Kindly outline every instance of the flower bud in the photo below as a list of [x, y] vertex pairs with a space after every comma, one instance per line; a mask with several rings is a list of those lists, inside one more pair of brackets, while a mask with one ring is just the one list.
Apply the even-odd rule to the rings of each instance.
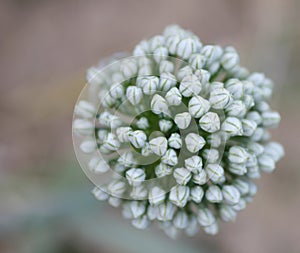
[[239, 191], [241, 195], [244, 195], [248, 194], [249, 190], [249, 185], [247, 181], [242, 179], [236, 178], [233, 182], [233, 184]]
[[227, 204], [232, 205], [237, 204], [239, 202], [240, 198], [240, 193], [236, 187], [232, 185], [225, 185], [222, 190], [223, 196], [224, 199]]
[[146, 209], [145, 204], [144, 202], [137, 201], [133, 201], [131, 202], [130, 203], [130, 210], [132, 214], [133, 219], [134, 218], [137, 218], [141, 216], [145, 213]]
[[117, 127], [116, 134], [120, 142], [129, 142], [130, 135], [132, 131], [131, 127], [119, 127], [118, 129]]
[[218, 232], [218, 223], [216, 222], [211, 225], [207, 226], [203, 228], [205, 232], [206, 233], [212, 235], [216, 235]]
[[183, 186], [173, 186], [171, 190], [169, 196], [169, 198], [170, 202], [171, 202], [177, 206], [182, 208], [183, 207], [185, 206], [188, 200], [190, 194], [190, 190], [189, 187]]
[[211, 91], [209, 101], [212, 108], [217, 109], [223, 109], [227, 107], [231, 102], [231, 96], [229, 92], [226, 89], [222, 88], [218, 88], [220, 89], [215, 89]]
[[130, 197], [134, 199], [135, 200], [147, 199], [146, 198], [148, 194], [147, 191], [142, 185], [137, 185], [139, 186], [134, 186], [133, 185], [132, 190], [130, 194]]
[[182, 145], [182, 143], [181, 136], [177, 133], [172, 133], [169, 139], [168, 140], [168, 145], [172, 148], [176, 149], [180, 149]]
[[153, 52], [156, 48], [163, 46], [165, 42], [165, 38], [164, 37], [160, 35], [157, 35], [153, 37], [149, 42], [150, 46], [150, 50]]
[[173, 220], [173, 223], [176, 228], [181, 229], [185, 229], [188, 225], [188, 214], [187, 216], [186, 212], [182, 211], [178, 211]]
[[207, 179], [207, 175], [205, 171], [204, 170], [200, 170], [202, 171], [198, 174], [193, 175], [193, 181], [194, 183], [199, 185], [203, 185], [208, 181]]
[[232, 173], [236, 175], [245, 175], [243, 174], [247, 173], [247, 169], [245, 164], [241, 163], [230, 163], [228, 167], [228, 170]]
[[162, 189], [159, 187], [156, 186], [151, 189], [150, 190], [148, 198], [150, 204], [153, 205], [157, 205], [163, 202], [165, 198], [166, 192]]
[[220, 128], [220, 119], [217, 113], [211, 112], [207, 112], [207, 113], [203, 115], [199, 121], [199, 124], [202, 129], [207, 132], [212, 133], [218, 131]]
[[224, 54], [221, 59], [221, 63], [224, 69], [228, 71], [229, 71], [238, 66], [240, 60], [238, 54], [235, 52], [228, 52]]
[[184, 113], [180, 113], [176, 115], [175, 116], [174, 120], [179, 129], [185, 129], [190, 125], [191, 119], [191, 115], [187, 112], [182, 112]]
[[145, 180], [146, 176], [146, 175], [143, 169], [137, 168], [132, 168], [126, 171], [126, 179], [127, 179], [129, 184], [134, 186], [138, 186], [139, 185]]
[[274, 171], [275, 167], [275, 163], [274, 160], [269, 156], [264, 154], [258, 157], [258, 163], [261, 170], [267, 173], [270, 173]]
[[145, 129], [149, 128], [149, 122], [147, 118], [145, 117], [141, 117], [136, 123], [137, 127], [140, 129]]
[[95, 106], [90, 103], [84, 100], [80, 100], [76, 106], [75, 105], [75, 110], [74, 110], [76, 115], [85, 118], [93, 118], [96, 114], [97, 112]]
[[190, 58], [189, 59], [189, 65], [194, 69], [202, 69], [206, 63], [207, 57], [202, 54], [196, 53], [197, 54], [192, 54]]
[[166, 152], [161, 158], [162, 163], [164, 163], [168, 165], [173, 166], [177, 165], [178, 161], [178, 158], [176, 153], [175, 150], [171, 149], [168, 149]]
[[160, 62], [159, 71], [161, 73], [168, 72], [173, 73], [175, 68], [174, 64], [170, 61], [166, 60], [164, 60]]
[[222, 56], [223, 50], [220, 46], [214, 45], [205, 45], [201, 50], [201, 54], [205, 56], [207, 60], [207, 65], [211, 65], [214, 62], [218, 60]]
[[276, 127], [279, 123], [281, 118], [278, 112], [263, 112], [262, 115], [263, 123], [264, 127], [271, 128]]
[[164, 60], [168, 57], [168, 49], [166, 47], [162, 46], [157, 48], [156, 48], [153, 53], [153, 57], [156, 62], [159, 63]]
[[221, 126], [221, 129], [226, 133], [230, 135], [228, 136], [239, 136], [243, 134], [243, 130], [241, 121], [238, 119], [234, 117], [227, 117], [223, 122]]
[[219, 154], [218, 150], [211, 148], [210, 149], [206, 149], [202, 151], [202, 154], [203, 158], [207, 161], [205, 162], [212, 163], [216, 163], [219, 159]]
[[95, 140], [85, 140], [87, 141], [83, 141], [80, 145], [80, 149], [85, 153], [91, 153], [95, 151], [97, 147], [97, 144]]
[[160, 74], [160, 81], [158, 87], [158, 89], [166, 92], [167, 91], [168, 91], [175, 86], [177, 82], [176, 77], [172, 74], [168, 72], [167, 72]]
[[92, 192], [96, 199], [100, 200], [104, 200], [108, 199], [109, 195], [101, 189], [97, 187], [95, 187]]
[[135, 228], [140, 229], [146, 229], [150, 224], [150, 223], [146, 215], [142, 216], [142, 217], [132, 220], [132, 224]]
[[157, 219], [161, 221], [168, 221], [173, 219], [176, 210], [176, 206], [169, 202], [165, 202], [167, 203], [163, 203], [157, 206]]
[[164, 98], [157, 94], [155, 94], [152, 99], [151, 102], [151, 111], [152, 109], [153, 113], [158, 114], [162, 113], [168, 115], [170, 114], [167, 102]]
[[233, 146], [229, 149], [228, 156], [228, 160], [233, 163], [244, 163], [246, 162], [248, 158], [248, 154], [246, 150], [240, 146]]
[[206, 113], [210, 109], [210, 105], [209, 101], [208, 101], [200, 96], [195, 96], [191, 98], [189, 102], [188, 107], [189, 112], [193, 117], [198, 118], [199, 118]]
[[158, 208], [157, 206], [153, 206], [149, 205], [147, 208], [147, 215], [148, 219], [152, 221], [156, 219], [158, 215]]
[[231, 206], [233, 210], [235, 210], [237, 212], [242, 210], [246, 208], [246, 202], [242, 197], [239, 202], [236, 204]]
[[126, 188], [126, 184], [124, 182], [120, 181], [112, 181], [108, 186], [108, 193], [112, 195], [113, 196], [119, 197], [125, 192]]
[[225, 205], [221, 205], [219, 212], [220, 214], [221, 219], [226, 222], [235, 221], [236, 217], [236, 212], [231, 206]]
[[198, 212], [198, 221], [201, 226], [206, 227], [211, 225], [215, 223], [216, 221], [216, 219], [213, 213], [207, 208], [200, 208]]
[[141, 79], [139, 85], [142, 89], [144, 93], [144, 94], [148, 95], [152, 95], [156, 92], [159, 82], [159, 78], [155, 76], [148, 76]]
[[104, 141], [103, 146], [105, 148], [109, 150], [114, 151], [118, 150], [120, 146], [120, 142], [118, 140], [116, 135], [112, 133], [108, 133]]
[[92, 158], [88, 164], [89, 170], [96, 174], [101, 174], [107, 172], [110, 168], [107, 162], [101, 158], [96, 156]]
[[111, 206], [115, 207], [119, 207], [120, 206], [122, 202], [120, 198], [113, 197], [109, 197], [108, 202]]
[[201, 203], [202, 199], [204, 195], [204, 192], [201, 186], [196, 186], [191, 189], [191, 193], [190, 196], [192, 200], [196, 203]]
[[94, 124], [91, 122], [85, 119], [75, 119], [73, 123], [73, 128], [76, 132], [77, 133], [81, 135], [92, 135], [94, 132]]
[[130, 152], [125, 152], [118, 158], [118, 162], [123, 165], [127, 167], [130, 167], [136, 164], [136, 162], [134, 158], [132, 153]]
[[206, 191], [205, 196], [208, 201], [212, 203], [220, 203], [223, 199], [222, 192], [220, 188], [218, 186], [214, 185], [210, 185]]
[[232, 101], [232, 102], [225, 110], [226, 114], [229, 116], [237, 117], [239, 118], [243, 118], [245, 116], [246, 112], [246, 107], [244, 103], [240, 100], [234, 100], [236, 101]]
[[167, 143], [168, 143], [166, 138], [164, 137], [158, 137], [153, 139], [149, 141], [150, 147], [153, 153], [159, 156], [160, 156], [164, 155], [167, 150]]
[[120, 66], [120, 69], [126, 79], [132, 78], [132, 77], [136, 76], [138, 70], [137, 65], [137, 64], [134, 59], [130, 58], [131, 59], [127, 59], [123, 60]]
[[137, 148], [141, 148], [145, 146], [146, 141], [147, 137], [145, 133], [144, 132], [140, 130], [135, 130], [137, 131], [130, 132], [129, 137], [129, 139], [132, 145]]
[[161, 177], [166, 176], [172, 174], [173, 169], [171, 169], [173, 168], [164, 163], [161, 163], [155, 167], [155, 173], [158, 178]]
[[209, 179], [213, 182], [215, 183], [219, 182], [222, 178], [224, 174], [224, 170], [220, 165], [216, 164], [208, 164], [205, 168], [205, 170]]
[[189, 151], [192, 153], [196, 153], [197, 152], [203, 148], [205, 144], [205, 139], [197, 134], [193, 133], [189, 133], [185, 138], [185, 143], [188, 150]]
[[202, 85], [199, 79], [196, 75], [188, 75], [183, 78], [180, 84], [179, 89], [181, 93], [184, 97], [190, 97], [194, 95], [198, 95], [201, 91], [202, 87]]
[[173, 125], [172, 121], [167, 120], [163, 119], [162, 118], [159, 122], [159, 126], [160, 130], [161, 131], [165, 133], [169, 131], [173, 126]]
[[190, 171], [184, 168], [176, 168], [174, 171], [173, 175], [177, 183], [181, 185], [185, 185], [189, 182], [191, 178], [191, 174]]
[[121, 84], [117, 83], [116, 83], [112, 85], [109, 91], [109, 95], [114, 99], [118, 99], [123, 97], [124, 93], [124, 88]]
[[184, 165], [185, 163], [185, 168], [191, 172], [196, 173], [200, 173], [202, 169], [203, 164], [202, 162], [202, 158], [196, 155], [191, 157], [187, 159], [185, 159]]
[[225, 83], [225, 87], [230, 93], [233, 97], [235, 99], [241, 99], [244, 95], [245, 91], [244, 90], [244, 83], [237, 79], [230, 79]]
[[170, 89], [167, 93], [165, 97], [166, 100], [168, 104], [172, 106], [176, 106], [180, 105], [182, 98], [182, 96], [178, 89], [175, 87], [174, 87]]
[[243, 135], [246, 136], [252, 136], [257, 127], [257, 123], [254, 121], [246, 119], [242, 119], [242, 123]]
[[143, 96], [141, 88], [134, 86], [128, 86], [126, 92], [126, 96], [129, 101], [132, 105], [135, 105], [139, 104]]
[[96, 67], [92, 67], [87, 70], [86, 78], [88, 83], [92, 85], [101, 85], [105, 82], [105, 78], [99, 69], [95, 68]]
[[270, 142], [265, 146], [264, 153], [269, 156], [276, 162], [278, 162], [284, 155], [284, 150], [281, 144], [280, 144], [276, 142]]
[[191, 216], [190, 216], [188, 225], [185, 231], [188, 236], [192, 236], [196, 235], [199, 229], [198, 226], [197, 218], [193, 215]]
[[178, 43], [177, 50], [177, 55], [185, 60], [187, 60], [195, 51], [196, 53], [196, 48], [197, 46], [195, 40], [193, 40], [193, 39], [189, 37], [182, 40]]

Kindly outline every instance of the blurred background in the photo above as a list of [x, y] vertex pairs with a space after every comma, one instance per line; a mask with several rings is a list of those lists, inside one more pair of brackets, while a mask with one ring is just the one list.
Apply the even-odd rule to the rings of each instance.
[[[299, 117], [300, 99], [299, 73], [300, 63], [300, 0], [258, 0], [244, 1], [238, 0], [132, 1], [126, 0], [110, 1], [20, 0], [0, 1], [0, 120], [1, 124], [0, 139], [0, 252], [57, 253], [73, 253], [90, 252], [94, 253], [179, 252], [220, 252], [225, 253], [280, 252], [300, 253], [299, 231], [300, 223], [300, 175], [299, 160], [300, 150]], [[153, 228], [144, 232], [133, 229], [129, 223], [121, 218], [120, 210], [115, 210], [104, 203], [97, 202], [90, 193], [93, 187], [78, 165], [73, 151], [71, 135], [71, 124], [73, 109], [78, 96], [85, 83], [85, 70], [113, 52], [132, 50], [135, 44], [141, 40], [162, 32], [165, 25], [176, 23], [198, 34], [203, 42], [224, 45], [232, 44], [240, 52], [242, 64], [252, 70], [264, 72], [275, 81], [276, 87], [273, 105], [282, 115], [281, 127], [273, 132], [273, 138], [284, 144], [287, 153], [273, 175], [265, 175], [258, 181], [259, 191], [253, 203], [240, 213], [235, 223], [221, 225], [220, 233], [213, 237], [200, 233], [195, 239], [183, 238], [174, 242]]]

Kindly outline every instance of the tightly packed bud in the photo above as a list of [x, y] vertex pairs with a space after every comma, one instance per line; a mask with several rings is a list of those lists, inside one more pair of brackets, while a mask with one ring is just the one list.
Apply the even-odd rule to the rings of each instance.
[[209, 45], [203, 45], [197, 36], [175, 25], [166, 28], [163, 34], [140, 42], [129, 57], [110, 58], [104, 65], [90, 68], [87, 72], [89, 92], [75, 106], [73, 128], [76, 146], [86, 161], [80, 164], [86, 165], [88, 175], [97, 186], [92, 192], [98, 200], [107, 200], [110, 205], [123, 208], [123, 216], [131, 220], [132, 226], [143, 230], [156, 221], [166, 233], [173, 238], [181, 231], [194, 236], [200, 226], [206, 233], [214, 235], [218, 232], [218, 220], [234, 221], [239, 211], [243, 210], [257, 192], [253, 179], [259, 178], [261, 173], [274, 171], [276, 163], [284, 156], [284, 149], [279, 143], [270, 141], [269, 129], [278, 126], [281, 116], [270, 108], [269, 101], [272, 94], [273, 82], [263, 74], [250, 72], [240, 64], [239, 55], [234, 48]]

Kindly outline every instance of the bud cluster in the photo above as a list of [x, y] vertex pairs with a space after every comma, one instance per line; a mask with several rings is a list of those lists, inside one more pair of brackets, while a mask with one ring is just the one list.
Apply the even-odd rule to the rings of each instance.
[[73, 123], [74, 133], [84, 137], [79, 147], [82, 152], [91, 156], [88, 166], [90, 172], [101, 177], [110, 171], [115, 172], [112, 180], [104, 185], [96, 187], [93, 192], [97, 199], [106, 200], [114, 207], [121, 206], [124, 217], [132, 220], [132, 225], [141, 230], [147, 227], [155, 220], [170, 237], [175, 237], [180, 230], [191, 236], [197, 233], [200, 226], [207, 234], [216, 234], [218, 230], [218, 220], [234, 221], [238, 212], [244, 209], [256, 193], [257, 189], [252, 179], [260, 178], [261, 172], [273, 172], [276, 164], [284, 155], [283, 147], [279, 143], [271, 141], [269, 129], [278, 126], [281, 116], [270, 108], [269, 103], [274, 83], [263, 74], [250, 72], [240, 65], [239, 55], [233, 47], [221, 47], [217, 45], [203, 45], [199, 38], [191, 32], [174, 25], [166, 28], [162, 34], [140, 42], [134, 49], [130, 57], [119, 59], [119, 64], [110, 63], [109, 71], [103, 72], [100, 67], [92, 67], [86, 73], [91, 92], [98, 95], [97, 100], [100, 107], [91, 100], [81, 100], [75, 107], [76, 118]]

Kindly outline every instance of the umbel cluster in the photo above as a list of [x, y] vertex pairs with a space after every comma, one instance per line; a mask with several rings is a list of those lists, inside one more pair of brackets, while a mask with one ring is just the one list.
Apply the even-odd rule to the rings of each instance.
[[129, 55], [118, 55], [106, 61], [106, 66], [91, 67], [87, 72], [87, 79], [92, 99], [79, 100], [75, 108], [75, 118], [73, 124], [74, 133], [83, 139], [78, 148], [90, 157], [87, 166], [89, 172], [101, 178], [108, 173], [112, 174], [110, 180], [96, 187], [92, 192], [98, 200], [107, 200], [113, 207], [121, 207], [124, 218], [131, 220], [133, 226], [140, 229], [145, 229], [154, 221], [173, 239], [181, 230], [191, 236], [196, 234], [199, 228], [209, 234], [217, 234], [219, 219], [227, 222], [235, 220], [238, 212], [243, 210], [257, 192], [257, 188], [253, 180], [259, 178], [262, 172], [270, 173], [274, 171], [275, 165], [284, 154], [284, 150], [279, 143], [271, 141], [269, 129], [277, 126], [280, 120], [280, 114], [270, 108], [269, 101], [272, 95], [273, 82], [262, 73], [252, 73], [240, 64], [240, 57], [232, 46], [223, 48], [218, 45], [204, 45], [196, 35], [175, 25], [166, 28], [162, 34], [140, 42]]

